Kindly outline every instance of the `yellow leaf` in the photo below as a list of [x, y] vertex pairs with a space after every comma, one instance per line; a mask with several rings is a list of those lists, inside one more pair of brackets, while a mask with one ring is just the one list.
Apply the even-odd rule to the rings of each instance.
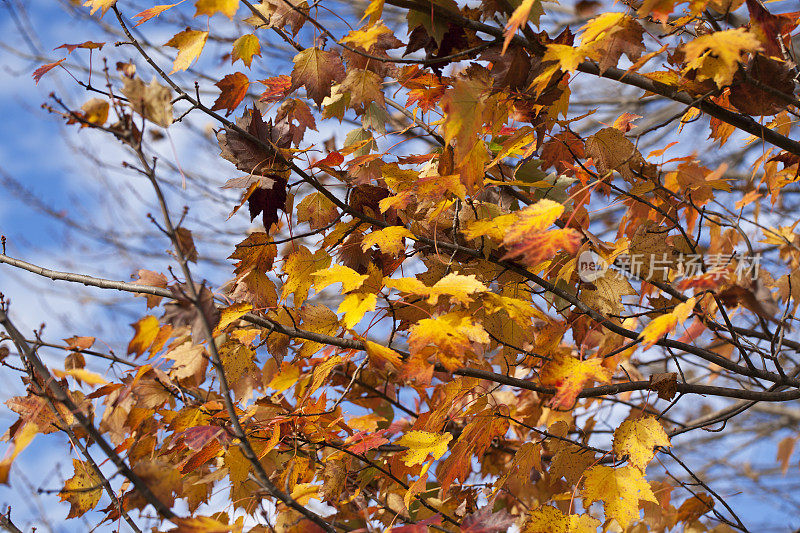
[[433, 318], [420, 320], [411, 327], [408, 343], [412, 354], [420, 353], [425, 347], [432, 345], [438, 348], [436, 355], [445, 367], [451, 371], [461, 365], [473, 352], [473, 343], [488, 344], [490, 341], [490, 337], [482, 325], [474, 322], [471, 316], [457, 311]]
[[541, 4], [541, 0], [523, 0], [521, 4], [514, 11], [508, 21], [504, 33], [505, 40], [503, 46], [502, 51], [503, 55], [517, 30], [524, 25], [526, 25], [529, 19], [533, 21], [538, 26], [540, 16], [544, 13]]
[[91, 464], [77, 459], [73, 459], [74, 474], [72, 478], [66, 480], [63, 489], [59, 494], [61, 501], [68, 501], [71, 505], [67, 519], [71, 518], [81, 516], [96, 506], [103, 492], [102, 479]]
[[216, 327], [214, 333], [215, 336], [220, 334], [226, 327], [234, 322], [253, 309], [252, 304], [244, 302], [242, 303], [237, 303], [221, 310], [219, 322]]
[[319, 292], [330, 285], [337, 283], [342, 283], [342, 293], [346, 293], [354, 290], [360, 287], [369, 276], [365, 274], [358, 274], [355, 270], [339, 264], [335, 264], [325, 270], [321, 270], [313, 273], [315, 290]]
[[639, 469], [632, 466], [627, 466], [615, 468], [601, 465], [597, 465], [589, 469], [585, 476], [583, 494], [588, 503], [603, 501], [607, 519], [615, 518], [624, 531], [632, 521], [639, 519], [639, 500], [643, 500], [658, 503], [648, 483]]
[[309, 394], [317, 390], [327, 378], [335, 367], [342, 363], [343, 360], [341, 356], [336, 355], [331, 357], [324, 362], [315, 366], [313, 373], [312, 383], [308, 391]]
[[428, 287], [416, 278], [385, 279], [385, 285], [400, 291], [428, 297], [427, 302], [431, 305], [436, 305], [440, 296], [449, 296], [458, 302], [465, 305], [472, 302], [471, 294], [487, 292], [488, 288], [473, 275], [463, 275], [451, 273], [435, 283], [432, 287]]
[[505, 240], [512, 241], [519, 239], [532, 232], [537, 232], [546, 230], [553, 224], [564, 211], [564, 205], [554, 201], [546, 199], [542, 199], [536, 203], [526, 207], [516, 212], [516, 221], [508, 228]]
[[397, 255], [406, 249], [403, 240], [405, 238], [415, 239], [413, 233], [403, 226], [390, 226], [380, 230], [374, 231], [363, 238], [362, 243], [362, 250], [366, 252], [372, 245], [377, 245], [383, 253], [391, 255]]
[[331, 256], [323, 249], [319, 249], [313, 254], [304, 246], [300, 246], [298, 250], [290, 255], [286, 260], [284, 266], [284, 272], [289, 275], [283, 286], [282, 291], [281, 299], [285, 300], [290, 294], [294, 294], [294, 304], [297, 308], [307, 299], [309, 289], [313, 282], [312, 273], [327, 268], [331, 262]]
[[115, 4], [117, 0], [86, 0], [82, 6], [89, 7], [91, 8], [90, 15], [94, 15], [94, 14], [99, 8], [101, 11], [101, 19], [108, 9], [109, 9]]
[[547, 362], [541, 372], [541, 384], [556, 387], [557, 392], [550, 402], [551, 406], [558, 409], [568, 409], [572, 408], [578, 395], [588, 381], [608, 382], [611, 377], [611, 371], [602, 366], [603, 358], [596, 358], [581, 360], [571, 355], [557, 355], [553, 360]]
[[138, 356], [142, 355], [155, 340], [160, 328], [159, 323], [157, 318], [153, 316], [147, 316], [132, 324], [135, 330], [134, 336], [128, 345], [127, 354], [135, 353]]
[[241, 525], [236, 524], [230, 525], [210, 517], [202, 516], [197, 517], [179, 518], [170, 519], [177, 527], [168, 530], [168, 533], [227, 533], [231, 532], [240, 533], [242, 529]]
[[171, 74], [181, 70], [185, 70], [198, 58], [202, 51], [206, 42], [209, 33], [205, 31], [190, 30], [188, 29], [173, 36], [165, 45], [171, 47], [178, 49], [178, 54], [173, 64], [173, 68]]
[[442, 457], [446, 452], [448, 448], [448, 444], [454, 435], [450, 433], [439, 434], [422, 431], [411, 431], [402, 436], [396, 443], [401, 446], [405, 446], [409, 448], [402, 457], [403, 462], [408, 466], [424, 463], [430, 453], [437, 460]]
[[601, 524], [600, 522], [589, 515], [566, 515], [557, 508], [550, 506], [542, 506], [530, 512], [521, 533], [596, 533], [597, 529]]
[[82, 369], [75, 368], [62, 371], [58, 369], [53, 369], [53, 374], [57, 377], [62, 378], [66, 376], [70, 376], [78, 380], [91, 385], [101, 385], [109, 383], [98, 374]]
[[348, 33], [348, 35], [341, 39], [341, 43], [363, 48], [367, 53], [377, 43], [381, 35], [386, 34], [391, 34], [392, 32], [383, 22], [379, 21], [378, 22], [365, 27], [358, 30], [354, 30]]
[[291, 497], [301, 505], [308, 505], [310, 498], [317, 498], [320, 487], [311, 483], [299, 483], [292, 489]]
[[373, 293], [368, 294], [352, 293], [346, 296], [337, 309], [337, 313], [344, 313], [343, 321], [345, 328], [352, 329], [363, 317], [368, 312], [374, 311], [377, 305], [377, 295]]
[[371, 341], [366, 341], [365, 344], [366, 351], [372, 363], [375, 360], [389, 363], [395, 367], [395, 369], [399, 369], [402, 365], [402, 361], [399, 354], [390, 348]]
[[413, 498], [425, 490], [428, 479], [428, 471], [433, 461], [429, 461], [424, 464], [417, 479], [409, 485], [409, 487], [404, 497], [403, 501], [407, 509], [409, 507]]
[[465, 237], [470, 240], [485, 236], [497, 242], [502, 241], [508, 229], [517, 219], [516, 214], [505, 214], [489, 219], [481, 219], [468, 222], [462, 231]]
[[384, 4], [384, 0], [371, 0], [366, 10], [364, 15], [361, 20], [365, 18], [369, 17], [370, 24], [373, 24], [379, 20], [382, 15]]
[[231, 63], [235, 63], [237, 60], [241, 60], [249, 69], [251, 66], [253, 56], [261, 56], [261, 51], [260, 42], [254, 34], [247, 34], [240, 37], [234, 42], [231, 57]]
[[582, 234], [571, 228], [547, 230], [558, 218], [564, 212], [564, 205], [546, 198], [515, 212], [516, 219], [508, 228], [503, 239], [503, 244], [508, 251], [504, 259], [521, 256], [520, 260], [529, 266], [533, 266], [553, 257], [558, 251], [563, 250], [569, 253], [575, 253], [580, 245]]
[[586, 54], [582, 47], [578, 48], [568, 45], [552, 43], [548, 44], [542, 61], [557, 61], [562, 71], [569, 72], [574, 72], [578, 66], [585, 58]]
[[277, 392], [282, 392], [293, 386], [298, 380], [300, 376], [300, 369], [287, 362], [282, 362], [280, 370], [272, 379], [268, 385], [269, 388], [274, 390]]
[[91, 123], [102, 126], [104, 125], [108, 118], [109, 107], [109, 103], [105, 100], [98, 98], [92, 98], [80, 107], [84, 114], [83, 119]]
[[163, 12], [179, 4], [180, 2], [175, 4], [171, 4], [157, 5], [151, 8], [149, 8], [133, 16], [133, 18], [137, 18], [141, 19], [134, 25], [138, 26], [147, 21], [159, 15]]
[[670, 442], [660, 423], [654, 417], [647, 417], [638, 419], [624, 421], [614, 432], [613, 449], [618, 456], [629, 456], [629, 462], [643, 471], [654, 455], [654, 446], [670, 446]]
[[651, 320], [649, 324], [639, 333], [644, 342], [642, 348], [647, 349], [657, 342], [659, 339], [673, 331], [679, 322], [683, 322], [692, 314], [696, 299], [692, 298], [676, 306], [674, 310], [670, 313], [659, 316]]
[[239, 6], [239, 0], [198, 0], [195, 5], [196, 9], [195, 17], [203, 15], [211, 16], [217, 13], [222, 13], [230, 19], [232, 20]]
[[626, 295], [635, 295], [636, 293], [627, 278], [618, 272], [610, 269], [605, 272], [603, 276], [592, 281], [593, 288], [585, 288], [581, 289], [581, 299], [588, 305], [603, 314], [620, 315], [624, 312], [624, 307], [622, 303], [622, 297]]
[[8, 478], [11, 466], [17, 455], [27, 447], [40, 430], [39, 426], [33, 422], [27, 422], [14, 434], [13, 441], [13, 451], [0, 462], [0, 483], [8, 484]]
[[739, 63], [747, 52], [752, 52], [762, 49], [761, 45], [757, 37], [743, 28], [719, 31], [701, 36], [685, 44], [684, 49], [687, 65], [686, 70], [697, 69], [697, 81], [701, 81], [712, 78], [718, 87], [730, 85]]

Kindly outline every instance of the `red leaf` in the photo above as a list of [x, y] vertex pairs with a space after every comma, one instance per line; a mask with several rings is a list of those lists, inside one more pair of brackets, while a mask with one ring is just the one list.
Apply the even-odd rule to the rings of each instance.
[[278, 223], [278, 210], [285, 210], [285, 206], [287, 197], [286, 190], [286, 180], [282, 178], [275, 176], [270, 188], [258, 188], [253, 191], [248, 199], [248, 204], [251, 222], [261, 212], [262, 218], [265, 229], [269, 230], [273, 223]]
[[267, 90], [261, 94], [259, 100], [268, 103], [276, 102], [282, 99], [290, 92], [291, 84], [291, 77], [287, 75], [280, 75], [278, 76], [258, 81], [267, 86]]
[[335, 151], [329, 154], [324, 158], [314, 163], [310, 168], [313, 168], [321, 166], [327, 166], [332, 167], [340, 165], [344, 160], [344, 158], [339, 152]]
[[61, 60], [51, 63], [43, 65], [34, 71], [32, 75], [37, 85], [43, 75], [62, 63], [66, 58], [62, 58]]
[[240, 72], [236, 72], [226, 76], [221, 80], [215, 84], [222, 92], [211, 109], [212, 111], [226, 109], [226, 116], [230, 115], [246, 96], [250, 83], [246, 75]]
[[88, 49], [101, 49], [106, 43], [99, 43], [91, 41], [86, 41], [79, 44], [63, 44], [53, 49], [56, 50], [62, 48], [68, 49], [68, 53], [72, 53], [75, 49], [79, 48]]

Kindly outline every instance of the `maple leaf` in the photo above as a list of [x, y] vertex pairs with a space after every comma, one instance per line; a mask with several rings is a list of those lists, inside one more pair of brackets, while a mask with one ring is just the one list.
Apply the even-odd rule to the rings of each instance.
[[339, 89], [340, 92], [346, 92], [350, 94], [350, 107], [357, 109], [365, 109], [369, 104], [374, 102], [381, 107], [385, 107], [384, 97], [381, 84], [381, 80], [378, 74], [367, 70], [351, 68], [347, 74]]
[[174, 296], [172, 301], [164, 305], [164, 313], [162, 320], [176, 329], [182, 326], [191, 326], [193, 338], [205, 340], [204, 328], [205, 321], [213, 331], [219, 320], [219, 312], [214, 303], [213, 293], [204, 285], [195, 284], [195, 290], [198, 295], [198, 303], [200, 310], [188, 297], [188, 286], [175, 284], [169, 287]]
[[187, 381], [192, 385], [199, 385], [203, 380], [206, 370], [209, 357], [202, 346], [194, 344], [189, 340], [164, 353], [163, 358], [174, 361], [174, 363], [169, 371], [169, 375], [174, 379], [183, 382]]
[[203, 516], [198, 517], [178, 518], [169, 520], [177, 525], [173, 528], [167, 531], [171, 533], [241, 533], [243, 527], [239, 524], [232, 525], [221, 522], [215, 518]]
[[429, 305], [436, 305], [440, 296], [448, 296], [463, 305], [469, 304], [472, 300], [469, 296], [479, 293], [487, 292], [488, 288], [473, 275], [468, 276], [451, 273], [436, 282], [433, 286], [429, 287], [415, 278], [386, 279], [384, 283], [388, 287], [394, 288], [402, 292], [427, 296]]
[[602, 276], [592, 281], [591, 284], [584, 284], [580, 291], [582, 301], [599, 312], [605, 314], [619, 316], [624, 312], [624, 307], [622, 301], [622, 297], [626, 295], [635, 295], [636, 293], [627, 278], [615, 270], [609, 269]]
[[798, 24], [797, 13], [790, 13], [774, 15], [765, 9], [761, 2], [753, 0], [746, 0], [748, 11], [750, 15], [750, 30], [759, 40], [763, 46], [766, 53], [773, 57], [784, 58], [784, 50], [791, 48], [791, 33]]
[[121, 91], [128, 100], [132, 109], [146, 119], [165, 128], [171, 125], [173, 121], [173, 114], [172, 97], [170, 89], [153, 79], [149, 85], [145, 85], [141, 79], [125, 77]]
[[196, 11], [194, 17], [205, 15], [212, 16], [217, 13], [221, 13], [232, 20], [239, 6], [239, 0], [199, 0], [195, 3]]
[[134, 353], [138, 356], [142, 355], [152, 344], [159, 332], [160, 326], [157, 318], [153, 316], [146, 316], [132, 325], [135, 331], [134, 336], [128, 345], [127, 352], [128, 355]]
[[82, 461], [77, 459], [73, 459], [74, 476], [65, 481], [63, 490], [59, 493], [61, 501], [68, 501], [71, 506], [68, 514], [67, 519], [81, 516], [96, 506], [100, 499], [103, 493], [102, 482], [102, 478], [92, 465], [87, 461]]
[[325, 270], [318, 271], [313, 273], [315, 290], [318, 292], [331, 284], [342, 283], [342, 293], [350, 292], [360, 287], [369, 276], [365, 274], [363, 275], [348, 267], [339, 264], [335, 264]]
[[230, 115], [246, 96], [250, 83], [246, 75], [240, 72], [227, 75], [221, 80], [215, 84], [220, 90], [221, 94], [214, 103], [211, 109], [212, 111], [224, 109], [227, 110], [226, 116]]
[[180, 227], [175, 230], [176, 245], [179, 250], [175, 250], [178, 252], [188, 261], [197, 263], [198, 254], [194, 242], [191, 231], [182, 227]]
[[541, 372], [541, 384], [552, 386], [556, 388], [556, 395], [548, 403], [556, 409], [569, 409], [573, 407], [578, 394], [587, 382], [593, 381], [606, 382], [611, 379], [611, 371], [602, 366], [603, 358], [595, 358], [584, 360], [580, 360], [570, 355], [559, 355], [545, 365]]
[[657, 317], [651, 320], [649, 324], [641, 331], [640, 338], [644, 340], [643, 349], [647, 349], [655, 344], [659, 339], [673, 331], [677, 324], [685, 321], [693, 312], [696, 298], [691, 298], [686, 301], [676, 306], [672, 312]]
[[280, 75], [275, 77], [262, 80], [258, 82], [265, 84], [268, 88], [265, 92], [261, 94], [259, 100], [268, 103], [276, 102], [282, 99], [291, 92], [291, 76], [285, 75]]
[[90, 15], [94, 15], [94, 14], [99, 8], [101, 11], [101, 19], [103, 15], [104, 16], [108, 9], [109, 9], [115, 4], [117, 0], [86, 0], [82, 5], [90, 8]]
[[599, 521], [587, 514], [582, 515], [564, 514], [558, 509], [548, 505], [544, 505], [532, 511], [528, 516], [522, 529], [522, 533], [595, 533], [601, 524]]
[[171, 4], [157, 5], [151, 8], [146, 9], [137, 14], [131, 17], [135, 19], [138, 18], [140, 19], [134, 26], [134, 27], [138, 26], [159, 15], [163, 12], [179, 4], [179, 3]]
[[714, 498], [707, 493], [701, 492], [683, 502], [678, 509], [677, 516], [677, 520], [688, 523], [696, 520], [714, 508], [715, 504]]
[[283, 286], [281, 299], [285, 300], [290, 294], [294, 294], [294, 304], [296, 308], [303, 303], [308, 297], [308, 291], [313, 282], [312, 273], [326, 268], [330, 265], [331, 259], [330, 255], [323, 249], [318, 250], [313, 254], [309, 251], [307, 247], [301, 245], [298, 250], [289, 255], [286, 260], [284, 266], [284, 272], [289, 275]]
[[[154, 272], [149, 270], [142, 269], [137, 272], [138, 278], [135, 282], [137, 284], [145, 285], [162, 288], [167, 288], [167, 278], [163, 274]], [[146, 299], [148, 309], [152, 308], [158, 305], [163, 298], [160, 296], [148, 294], [134, 294], [138, 297], [145, 297]]]
[[639, 518], [639, 501], [643, 500], [658, 503], [649, 485], [638, 468], [631, 466], [614, 468], [598, 464], [587, 471], [584, 480], [583, 494], [588, 503], [603, 501], [606, 517], [616, 519], [623, 529], [627, 528], [630, 523]]
[[43, 65], [38, 68], [33, 72], [32, 76], [34, 79], [36, 84], [38, 85], [38, 83], [45, 74], [54, 68], [60, 65], [67, 58], [63, 58], [55, 62]]
[[382, 21], [378, 21], [363, 28], [349, 32], [340, 42], [345, 44], [349, 44], [356, 47], [359, 47], [368, 52], [375, 46], [383, 35], [388, 34], [392, 34], [392, 32]]
[[441, 107], [444, 113], [443, 135], [446, 143], [451, 144], [455, 140], [455, 164], [460, 164], [477, 141], [483, 125], [482, 113], [485, 107], [487, 88], [480, 80], [470, 79], [457, 79], [451, 89], [446, 90], [441, 102]]
[[179, 50], [173, 65], [172, 74], [180, 70], [186, 70], [200, 55], [205, 45], [209, 32], [187, 29], [173, 36], [165, 45]]
[[309, 48], [299, 53], [293, 58], [294, 66], [291, 76], [292, 80], [290, 91], [294, 91], [303, 85], [306, 89], [307, 95], [320, 106], [325, 98], [331, 96], [331, 85], [342, 81], [345, 77], [345, 70], [340, 57], [334, 52], [321, 50], [317, 48]]
[[502, 243], [508, 251], [503, 259], [512, 258], [522, 256], [521, 261], [530, 266], [537, 264], [548, 258], [552, 258], [558, 251], [563, 250], [569, 253], [575, 253], [580, 245], [582, 234], [571, 228], [546, 231], [564, 211], [564, 206], [551, 200], [543, 199], [516, 212], [516, 219], [507, 229]]
[[651, 375], [649, 379], [650, 383], [648, 389], [656, 391], [659, 398], [667, 400], [672, 400], [677, 391], [677, 373], [673, 372], [668, 373], [659, 373]]
[[569, 168], [567, 164], [575, 159], [581, 159], [585, 157], [584, 144], [583, 140], [574, 133], [570, 131], [565, 131], [555, 135], [550, 139], [542, 144], [541, 152], [542, 168], [556, 167], [556, 172], [563, 173]]
[[574, 46], [555, 43], [549, 43], [546, 49], [542, 61], [556, 61], [563, 72], [574, 72], [587, 56], [587, 50], [583, 47], [572, 47]]
[[643, 418], [626, 420], [614, 431], [613, 450], [619, 456], [628, 456], [629, 462], [643, 471], [654, 455], [654, 447], [659, 446], [670, 447], [670, 441], [657, 419], [653, 417], [645, 417]]
[[[308, 222], [310, 227], [315, 230], [321, 229], [326, 227], [340, 218], [339, 211], [332, 201], [320, 192], [314, 192], [304, 197], [296, 207], [296, 216], [299, 223]], [[336, 154], [340, 156], [336, 151], [328, 156]]]
[[701, 36], [685, 44], [683, 48], [686, 56], [686, 70], [696, 69], [698, 82], [711, 78], [720, 88], [731, 84], [733, 77], [746, 53], [758, 51], [762, 49], [760, 42], [753, 34], [742, 28], [728, 30], [724, 30]]
[[377, 295], [372, 293], [368, 294], [350, 293], [341, 301], [336, 313], [344, 313], [343, 321], [344, 325], [347, 329], [352, 329], [363, 317], [368, 312], [374, 311], [377, 305]]
[[410, 466], [424, 463], [427, 459], [428, 455], [432, 455], [435, 459], [439, 459], [447, 452], [448, 444], [452, 439], [453, 435], [449, 433], [439, 434], [422, 431], [410, 431], [402, 436], [395, 444], [410, 448], [400, 457], [405, 465]]
[[277, 253], [277, 249], [271, 240], [268, 234], [263, 232], [254, 232], [240, 243], [236, 245], [236, 250], [227, 258], [238, 260], [234, 273], [240, 274], [254, 270], [260, 272], [266, 272], [270, 270]]
[[372, 232], [363, 238], [361, 246], [362, 250], [366, 251], [374, 245], [380, 249], [382, 253], [393, 255], [397, 255], [405, 250], [404, 238], [414, 239], [415, 238], [412, 232], [403, 226], [390, 226]]
[[259, 16], [254, 14], [244, 20], [244, 21], [257, 27], [284, 28], [287, 24], [291, 26], [293, 35], [297, 35], [307, 19], [309, 14], [309, 7], [306, 0], [265, 0], [254, 6], [255, 10], [261, 15]]
[[504, 31], [504, 39], [502, 51], [504, 54], [514, 35], [522, 26], [526, 25], [530, 19], [538, 26], [540, 16], [545, 13], [542, 8], [540, 0], [523, 0], [509, 18]]
[[105, 44], [91, 41], [87, 41], [77, 44], [63, 44], [53, 49], [65, 48], [68, 52], [69, 55], [75, 50], [79, 48], [92, 50], [95, 49], [101, 50]]
[[639, 59], [645, 48], [642, 40], [644, 29], [635, 19], [622, 13], [605, 13], [589, 21], [583, 28], [584, 32], [582, 36], [581, 47], [589, 55], [598, 61], [601, 73], [616, 66], [623, 52], [634, 64]]
[[458, 312], [452, 312], [436, 317], [419, 320], [411, 329], [408, 341], [412, 354], [420, 353], [425, 346], [434, 345], [438, 349], [436, 355], [445, 367], [451, 371], [458, 367], [473, 350], [472, 343], [489, 344], [490, 338], [482, 325], [473, 321], [471, 317]]
[[516, 518], [503, 509], [497, 512], [492, 512], [492, 505], [487, 505], [466, 516], [462, 522], [461, 527], [461, 533], [505, 533], [515, 523]]
[[251, 67], [252, 60], [254, 56], [261, 56], [261, 49], [260, 42], [256, 35], [251, 33], [243, 35], [234, 41], [231, 57], [231, 63], [235, 63], [239, 59], [249, 68]]

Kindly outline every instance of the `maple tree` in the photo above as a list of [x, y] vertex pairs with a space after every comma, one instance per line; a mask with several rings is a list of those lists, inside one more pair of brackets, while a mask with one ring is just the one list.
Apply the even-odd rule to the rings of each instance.
[[[800, 233], [796, 233], [800, 161], [797, 41], [800, 12], [772, 12], [759, 0], [649, 0], [611, 5], [585, 0], [569, 7], [532, 0], [375, 0], [355, 6], [300, 0], [201, 0], [152, 6], [121, 0], [89, 0], [73, 9], [108, 34], [109, 41], [61, 45], [32, 75], [39, 86], [63, 70], [90, 97], [73, 101], [56, 93], [45, 106], [80, 134], [90, 130], [127, 149], [125, 168], [146, 182], [160, 249], [170, 243], [162, 262], [140, 253], [133, 283], [50, 269], [6, 252], [14, 237], [4, 236], [0, 263], [34, 275], [143, 297], [125, 346], [78, 334], [58, 344], [26, 333], [14, 319], [14, 303], [0, 299], [4, 371], [20, 375], [27, 394], [5, 398], [16, 419], [6, 433], [9, 448], [0, 465], [0, 483], [14, 479], [12, 467], [38, 435], [65, 433], [73, 473], [57, 491], [71, 518], [90, 517], [102, 528], [188, 532], [269, 531], [505, 531], [514, 524], [523, 532], [654, 531], [748, 531], [749, 517], [694, 466], [693, 450], [710, 431], [718, 443], [752, 410], [796, 418], [783, 404], [800, 398], [799, 344], [794, 316], [800, 299]], [[216, 156], [226, 176], [215, 188], [184, 169], [174, 149], [161, 152], [159, 141], [211, 121], [202, 149]], [[193, 193], [207, 194], [224, 204], [230, 216], [187, 218]], [[251, 227], [208, 257], [216, 233], [227, 236], [246, 203]], [[796, 434], [777, 443], [778, 470], [790, 469]], [[73, 62], [80, 53], [95, 59], [84, 69]], [[63, 365], [40, 353], [63, 350]], [[0, 526], [15, 528], [10, 515], [0, 515]], [[616, 98], [594, 98], [606, 86]], [[189, 203], [181, 216], [175, 202]]]

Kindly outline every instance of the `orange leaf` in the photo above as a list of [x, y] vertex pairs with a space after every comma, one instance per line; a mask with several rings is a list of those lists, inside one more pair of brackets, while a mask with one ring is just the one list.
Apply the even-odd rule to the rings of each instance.
[[227, 75], [215, 85], [222, 91], [212, 107], [212, 111], [216, 110], [227, 109], [226, 116], [230, 115], [246, 96], [250, 83], [246, 75], [240, 72]]
[[134, 19], [139, 18], [140, 20], [136, 23], [134, 27], [138, 26], [159, 15], [163, 12], [181, 3], [183, 0], [180, 2], [173, 4], [156, 5], [156, 6], [147, 9], [133, 16]]
[[62, 63], [67, 58], [63, 58], [55, 62], [43, 65], [36, 69], [32, 75], [37, 85], [42, 76], [54, 68]]
[[549, 403], [555, 409], [571, 409], [574, 405], [578, 394], [587, 382], [593, 381], [606, 382], [611, 379], [611, 371], [602, 366], [603, 358], [595, 358], [584, 360], [580, 360], [570, 355], [560, 355], [547, 363], [541, 371], [541, 384], [556, 387], [556, 393]]

